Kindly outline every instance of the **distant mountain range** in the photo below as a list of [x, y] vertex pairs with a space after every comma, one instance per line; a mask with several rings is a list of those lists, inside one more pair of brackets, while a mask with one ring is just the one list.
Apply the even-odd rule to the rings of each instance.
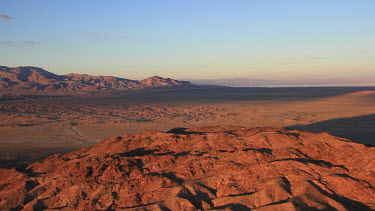
[[87, 91], [114, 90], [122, 90], [163, 87], [191, 87], [195, 85], [205, 85], [222, 86], [241, 87], [264, 86], [293, 86], [316, 85], [335, 85], [358, 84], [375, 84], [375, 78], [355, 79], [340, 79], [304, 80], [274, 80], [243, 78], [215, 79], [193, 79], [177, 80], [155, 76], [142, 80], [133, 80], [110, 76], [93, 76], [85, 74], [76, 74], [58, 75], [37, 67], [26, 66], [26, 67], [13, 67], [0, 66], [0, 91]]
[[366, 85], [371, 84], [375, 84], [375, 78], [335, 78], [315, 79], [287, 80], [268, 80], [264, 79], [242, 78], [230, 78], [226, 79], [183, 79], [189, 81], [196, 85], [206, 85], [221, 86], [242, 87], [265, 86], [306, 86], [313, 85], [311, 86], [320, 85], [322, 86], [327, 85], [348, 85], [361, 84]]
[[15, 67], [13, 68], [4, 66], [0, 66], [0, 90], [12, 90], [19, 91], [23, 90], [38, 91], [88, 91], [111, 90], [121, 90], [160, 87], [173, 87], [194, 86], [193, 84], [187, 81], [180, 81], [168, 78], [164, 78], [157, 76], [150, 77], [141, 81], [121, 78], [110, 76], [93, 76], [85, 74], [76, 74], [58, 75], [37, 67]]

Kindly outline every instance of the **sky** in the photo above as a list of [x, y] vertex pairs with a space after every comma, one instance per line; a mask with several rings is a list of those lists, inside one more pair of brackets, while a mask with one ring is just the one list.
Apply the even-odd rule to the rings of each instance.
[[155, 75], [174, 78], [247, 78], [270, 79], [375, 78], [375, 1], [371, 0], [160, 0], [101, 0], [0, 0], [0, 65], [9, 66], [37, 66], [57, 74], [82, 73], [94, 75], [111, 75], [133, 79], [140, 79]]

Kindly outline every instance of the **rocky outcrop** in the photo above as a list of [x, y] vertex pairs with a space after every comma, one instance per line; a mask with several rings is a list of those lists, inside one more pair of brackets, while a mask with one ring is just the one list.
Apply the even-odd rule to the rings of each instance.
[[332, 136], [326, 133], [316, 134], [294, 130], [288, 130], [277, 128], [266, 128], [218, 127], [176, 128], [168, 132], [148, 131], [111, 138], [95, 145], [66, 155], [56, 155], [30, 165], [25, 169], [0, 169], [0, 210], [60, 209], [65, 210], [110, 210], [114, 209], [135, 210], [304, 210], [308, 208], [322, 210], [366, 210], [375, 209], [375, 149], [358, 143]]
[[173, 85], [177, 86], [182, 84], [180, 83], [187, 85], [191, 83], [184, 81], [179, 81], [168, 78], [163, 78], [158, 76], [154, 76], [146, 79], [140, 81], [140, 82], [142, 85], [150, 87], [155, 86], [166, 86]]
[[156, 76], [140, 81], [121, 78], [110, 76], [92, 76], [84, 74], [77, 74], [57, 75], [37, 67], [21, 67], [11, 68], [3, 66], [0, 66], [0, 90], [16, 90], [18, 91], [23, 90], [46, 91], [72, 91], [79, 90], [86, 91], [109, 90], [122, 90], [139, 88], [160, 87], [170, 87], [189, 86], [193, 86], [190, 82], [184, 81], [179, 81], [167, 78], [168, 79]]

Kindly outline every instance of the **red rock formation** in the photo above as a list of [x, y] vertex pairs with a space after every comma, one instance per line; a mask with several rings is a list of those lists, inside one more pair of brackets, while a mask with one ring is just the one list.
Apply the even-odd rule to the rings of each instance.
[[276, 210], [305, 210], [309, 208], [323, 210], [369, 210], [375, 208], [375, 149], [367, 146], [332, 136], [326, 133], [318, 134], [293, 130], [287, 130], [275, 128], [246, 128], [225, 126], [227, 127], [204, 127], [189, 129], [176, 128], [166, 133], [154, 131], [149, 131], [112, 138], [93, 146], [69, 154], [52, 156], [44, 160], [30, 165], [24, 170], [0, 169], [0, 210], [13, 209], [17, 210], [26, 209], [104, 210], [111, 209], [140, 210]]
[[110, 76], [92, 76], [84, 74], [77, 74], [57, 75], [37, 67], [21, 67], [11, 68], [3, 66], [0, 66], [0, 90], [24, 90], [47, 91], [70, 91], [79, 90], [86, 91], [109, 90], [120, 90], [138, 88], [180, 86], [192, 86], [191, 82], [183, 81], [177, 81], [169, 78], [165, 79], [160, 77], [151, 77], [142, 81], [132, 80]]

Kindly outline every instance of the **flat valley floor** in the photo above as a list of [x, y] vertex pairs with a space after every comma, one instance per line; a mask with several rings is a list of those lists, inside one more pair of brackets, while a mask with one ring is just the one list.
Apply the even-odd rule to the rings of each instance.
[[86, 146], [91, 146], [107, 138], [147, 130], [167, 131], [176, 127], [190, 127], [216, 125], [227, 125], [251, 127], [281, 127], [305, 130], [312, 132], [327, 132], [333, 135], [365, 144], [375, 145], [375, 87], [352, 87], [278, 88], [241, 88], [219, 87], [197, 87], [185, 89], [166, 89], [144, 90], [68, 95], [61, 94], [25, 95], [17, 95], [0, 98], [0, 168], [22, 167], [31, 162], [39, 160], [53, 154], [70, 152]]

